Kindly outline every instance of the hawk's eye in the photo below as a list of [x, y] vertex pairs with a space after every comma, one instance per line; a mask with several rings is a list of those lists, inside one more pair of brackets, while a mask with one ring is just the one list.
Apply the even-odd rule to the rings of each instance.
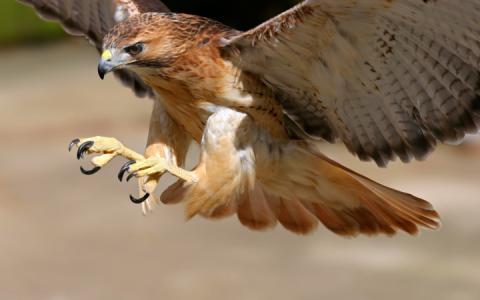
[[144, 47], [143, 43], [136, 43], [136, 44], [124, 47], [124, 51], [127, 53], [133, 56], [137, 55], [143, 51]]

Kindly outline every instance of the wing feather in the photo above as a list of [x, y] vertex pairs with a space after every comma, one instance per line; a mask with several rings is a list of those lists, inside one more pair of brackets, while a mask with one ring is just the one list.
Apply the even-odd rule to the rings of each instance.
[[426, 1], [410, 0], [363, 0], [307, 0], [288, 11], [247, 32], [242, 33], [223, 42], [223, 55], [241, 69], [256, 74], [274, 90], [287, 115], [312, 137], [320, 137], [332, 142], [341, 139], [350, 150], [364, 160], [374, 159], [381, 166], [398, 157], [407, 163], [411, 158], [421, 159], [435, 148], [437, 140], [444, 142], [456, 142], [469, 133], [477, 132], [480, 124], [480, 27], [477, 22], [480, 17], [480, 0], [473, 0], [458, 2], [447, 0]]
[[[106, 33], [117, 23], [133, 15], [148, 12], [162, 12], [169, 11], [167, 7], [159, 0], [83, 0], [79, 1], [75, 0], [17, 0], [20, 2], [33, 6], [40, 16], [48, 20], [59, 21], [67, 33], [78, 36], [85, 36], [100, 52], [102, 47], [102, 40]], [[116, 77], [125, 85], [131, 88], [138, 97], [152, 96], [154, 92], [135, 74], [126, 70], [119, 70], [115, 72]]]

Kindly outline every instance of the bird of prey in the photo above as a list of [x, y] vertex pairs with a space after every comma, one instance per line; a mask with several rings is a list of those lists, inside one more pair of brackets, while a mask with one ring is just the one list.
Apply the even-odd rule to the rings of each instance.
[[[151, 97], [154, 103], [147, 146], [143, 155], [130, 150], [115, 138], [99, 137], [75, 139], [70, 146], [77, 147], [77, 155], [98, 154], [91, 161], [96, 168], [82, 172], [92, 175], [116, 156], [128, 159], [118, 176], [121, 180], [126, 172], [138, 179], [145, 196], [131, 199], [148, 209], [154, 200], [151, 195], [162, 175], [167, 171], [177, 177], [178, 181], [165, 190], [159, 200], [167, 204], [185, 202], [187, 218], [199, 215], [213, 219], [236, 215], [242, 224], [252, 229], [262, 230], [274, 227], [278, 223], [297, 234], [308, 234], [321, 223], [336, 234], [347, 236], [384, 234], [392, 235], [398, 231], [414, 234], [422, 227], [433, 229], [439, 226], [439, 216], [428, 202], [377, 183], [329, 159], [320, 152], [321, 141], [341, 142], [361, 160], [372, 160], [381, 167], [396, 159], [407, 162], [413, 159], [423, 159], [440, 142], [460, 141], [467, 133], [477, 132], [480, 122], [480, 0], [307, 0], [249, 31], [241, 32], [208, 18], [172, 12], [159, 0], [20, 0], [33, 6], [43, 17], [59, 21], [70, 34], [87, 36], [101, 53], [98, 71], [101, 78], [111, 71], [141, 97]], [[191, 171], [182, 168], [191, 140], [201, 144], [199, 164]]]

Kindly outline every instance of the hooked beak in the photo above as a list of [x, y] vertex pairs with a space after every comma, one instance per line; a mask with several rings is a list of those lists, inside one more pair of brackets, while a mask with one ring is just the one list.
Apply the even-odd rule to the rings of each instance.
[[99, 77], [103, 80], [106, 74], [110, 72], [115, 68], [118, 66], [112, 59], [113, 57], [112, 52], [109, 50], [105, 50], [102, 54], [101, 58], [98, 65], [98, 71]]

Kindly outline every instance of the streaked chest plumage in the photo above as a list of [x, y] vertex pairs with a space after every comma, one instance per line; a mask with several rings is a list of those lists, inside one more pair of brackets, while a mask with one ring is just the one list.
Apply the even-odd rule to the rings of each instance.
[[205, 126], [209, 117], [221, 107], [227, 107], [247, 114], [261, 127], [277, 138], [287, 138], [283, 120], [283, 111], [281, 105], [275, 100], [273, 92], [251, 75], [242, 73], [229, 64], [223, 62], [219, 64], [201, 64], [201, 67], [192, 67], [192, 63], [186, 64], [191, 68], [178, 68], [170, 69], [168, 74], [151, 74], [143, 79], [156, 91], [168, 114], [198, 142], [201, 140]]

